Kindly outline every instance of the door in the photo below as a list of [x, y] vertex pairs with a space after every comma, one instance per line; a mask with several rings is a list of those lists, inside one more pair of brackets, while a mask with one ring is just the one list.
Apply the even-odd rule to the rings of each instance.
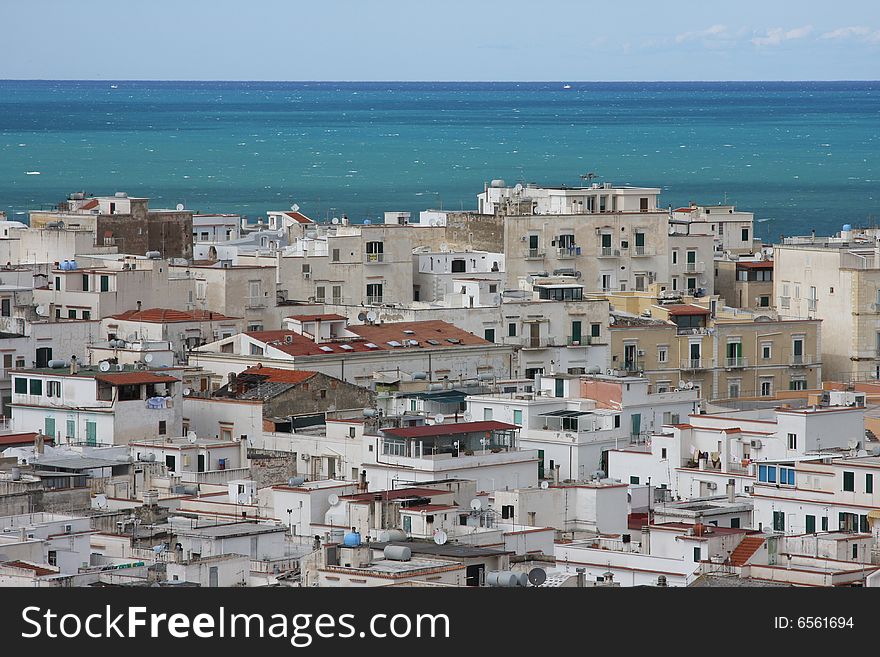
[[807, 534], [811, 534], [816, 532], [816, 519], [814, 515], [805, 515], [805, 530]]
[[205, 454], [199, 454], [197, 458], [197, 472], [205, 472]]
[[572, 321], [572, 329], [571, 344], [580, 344], [582, 337], [582, 325], [581, 321]]
[[529, 339], [531, 347], [540, 347], [540, 323], [534, 322], [529, 325], [530, 329], [530, 339]]
[[55, 429], [55, 419], [50, 417], [46, 417], [44, 424], [44, 434], [52, 438], [56, 438]]
[[545, 454], [544, 450], [538, 450], [538, 476], [539, 480], [544, 479], [545, 473], [544, 460]]
[[96, 423], [92, 421], [86, 421], [86, 445], [93, 446], [97, 444], [96, 437]]
[[485, 568], [485, 564], [473, 564], [466, 567], [466, 586], [471, 587], [478, 587], [483, 579], [483, 575]]
[[558, 378], [555, 381], [555, 397], [564, 397], [564, 379]]
[[537, 256], [538, 250], [538, 235], [529, 235], [529, 256]]
[[48, 367], [49, 360], [52, 360], [52, 348], [48, 347], [41, 347], [36, 349], [36, 368], [44, 368]]
[[701, 347], [700, 343], [692, 343], [689, 347], [690, 359], [691, 363], [691, 367], [699, 367], [701, 358]]
[[624, 368], [629, 371], [636, 370], [636, 345], [629, 344], [624, 346]]
[[803, 363], [803, 339], [795, 339], [793, 342], [793, 353], [794, 363], [797, 364]]
[[635, 437], [640, 434], [640, 429], [641, 413], [633, 413], [631, 417], [631, 435]]

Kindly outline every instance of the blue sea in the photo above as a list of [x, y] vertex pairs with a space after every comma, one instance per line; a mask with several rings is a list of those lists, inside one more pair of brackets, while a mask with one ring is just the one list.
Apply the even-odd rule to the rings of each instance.
[[756, 214], [756, 235], [765, 239], [815, 229], [820, 233], [839, 230], [841, 224], [875, 224], [880, 216], [880, 82], [736, 83], [593, 83], [457, 83], [0, 81], [0, 207], [19, 220], [28, 209], [50, 207], [76, 190], [98, 195], [121, 191], [150, 197], [152, 207], [174, 207], [178, 202], [200, 212], [235, 212], [252, 217], [297, 203], [306, 214], [320, 220], [346, 214], [354, 221], [379, 217], [385, 210], [472, 209], [485, 181], [497, 178], [550, 185], [581, 184], [580, 175], [592, 171], [601, 182], [662, 187], [661, 205], [731, 202]]

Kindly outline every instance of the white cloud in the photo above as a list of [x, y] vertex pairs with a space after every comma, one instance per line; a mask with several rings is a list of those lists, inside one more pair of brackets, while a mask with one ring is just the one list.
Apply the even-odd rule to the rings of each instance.
[[772, 28], [767, 30], [764, 35], [754, 37], [751, 42], [757, 46], [775, 46], [787, 41], [805, 38], [811, 34], [814, 28], [811, 25], [799, 27], [788, 30], [781, 28]]
[[726, 35], [727, 31], [727, 27], [721, 24], [717, 24], [702, 30], [686, 32], [679, 34], [675, 37], [675, 42], [679, 43], [712, 37], [722, 37]]
[[839, 28], [822, 34], [821, 39], [838, 40], [846, 40], [851, 39], [873, 43], [880, 43], [880, 30], [875, 30], [865, 26], [849, 26]]

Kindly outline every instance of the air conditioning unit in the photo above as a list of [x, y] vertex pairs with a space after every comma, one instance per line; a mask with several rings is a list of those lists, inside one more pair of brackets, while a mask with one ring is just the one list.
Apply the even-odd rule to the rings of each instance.
[[311, 277], [311, 272], [305, 271], [307, 272], [303, 272], [303, 278], [306, 279], [310, 279]]
[[638, 356], [642, 357], [646, 355], [646, 351], [644, 350], [638, 350], [637, 353]]
[[310, 456], [309, 454], [304, 453], [302, 454], [301, 455], [301, 459], [304, 461], [309, 461], [311, 457]]
[[757, 449], [761, 449], [762, 447], [762, 441], [758, 439], [754, 439], [750, 441], [750, 446], [753, 448]]
[[710, 490], [716, 490], [717, 488], [717, 483], [715, 482], [708, 482], [707, 485], [707, 489]]
[[750, 486], [744, 486], [744, 491], [746, 494], [750, 494], [752, 491], [752, 487]]
[[64, 527], [64, 533], [66, 534], [70, 534], [72, 531], [72, 525], [70, 524], [66, 524]]

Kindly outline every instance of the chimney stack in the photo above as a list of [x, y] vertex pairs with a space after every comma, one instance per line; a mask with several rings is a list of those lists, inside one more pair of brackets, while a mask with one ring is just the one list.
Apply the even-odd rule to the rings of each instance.
[[34, 443], [34, 451], [35, 455], [43, 455], [44, 453], [45, 436], [39, 431], [35, 434]]
[[142, 307], [142, 303], [139, 299], [136, 304], [137, 306], [137, 312], [141, 312]]
[[78, 370], [78, 366], [77, 359], [76, 355], [72, 355], [70, 362], [70, 374], [73, 375], [77, 374]]
[[735, 503], [735, 479], [729, 479], [727, 485], [727, 498], [730, 503]]

